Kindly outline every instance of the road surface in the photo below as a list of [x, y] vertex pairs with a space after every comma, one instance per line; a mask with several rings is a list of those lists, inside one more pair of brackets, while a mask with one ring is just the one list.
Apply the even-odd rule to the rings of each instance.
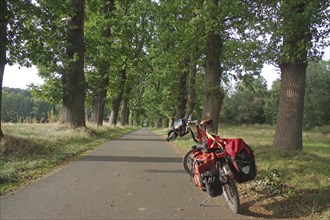
[[10, 194], [0, 197], [0, 219], [244, 219], [250, 217], [231, 213], [222, 196], [210, 199], [205, 205], [200, 207], [199, 204], [207, 197], [206, 193], [199, 190], [189, 176], [185, 172], [181, 163], [182, 159], [173, 146], [165, 141], [162, 137], [146, 129], [141, 129], [106, 143], [92, 152], [62, 169]]

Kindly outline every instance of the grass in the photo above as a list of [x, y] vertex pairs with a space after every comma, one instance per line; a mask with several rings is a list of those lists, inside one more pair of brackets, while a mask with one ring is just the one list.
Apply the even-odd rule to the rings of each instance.
[[2, 124], [2, 128], [5, 136], [1, 141], [0, 148], [0, 195], [5, 194], [20, 186], [24, 185], [41, 177], [54, 169], [66, 164], [73, 160], [78, 158], [85, 153], [112, 139], [136, 129], [130, 127], [122, 128], [112, 128], [105, 126], [98, 128], [91, 126], [87, 129], [72, 129], [54, 124]]
[[[272, 126], [256, 125], [250, 126], [220, 126], [219, 131], [220, 136], [224, 138], [242, 138], [254, 149], [258, 170], [258, 174], [256, 180], [246, 183], [238, 185], [241, 198], [242, 209], [242, 213], [251, 216], [261, 218], [277, 218], [316, 219], [330, 219], [330, 168], [329, 164], [330, 160], [330, 129], [326, 129], [327, 132], [316, 130], [303, 132], [303, 152], [289, 152], [275, 149], [271, 147], [273, 141], [275, 128]], [[175, 144], [179, 145], [187, 151], [194, 143], [188, 135], [185, 137], [176, 139]], [[166, 131], [161, 131], [162, 135], [166, 135]]]

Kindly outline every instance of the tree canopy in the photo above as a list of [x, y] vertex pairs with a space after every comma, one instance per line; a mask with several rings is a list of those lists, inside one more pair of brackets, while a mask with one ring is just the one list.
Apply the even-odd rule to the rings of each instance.
[[[5, 60], [1, 60], [1, 65], [4, 69], [5, 64], [36, 65], [45, 82], [43, 86], [31, 86], [31, 93], [35, 99], [49, 102], [51, 106], [62, 105], [62, 122], [84, 127], [86, 118], [100, 126], [104, 121], [113, 125], [138, 125], [169, 126], [174, 119], [188, 116], [193, 110], [199, 119], [210, 117], [217, 123], [277, 123], [278, 116], [285, 114], [277, 111], [280, 101], [279, 96], [285, 83], [277, 81], [269, 91], [260, 73], [263, 63], [273, 63], [281, 67], [282, 77], [287, 71], [298, 72], [289, 68], [292, 63], [299, 62], [305, 66], [313, 60], [308, 70], [305, 103], [305, 127], [322, 126], [326, 114], [321, 110], [315, 114], [309, 111], [315, 100], [311, 97], [323, 94], [325, 85], [318, 90], [311, 90], [314, 80], [327, 79], [322, 73], [328, 71], [327, 63], [318, 64], [317, 60], [321, 55], [320, 51], [330, 43], [326, 38], [330, 32], [329, 15], [330, 6], [328, 1], [275, 0], [269, 1], [220, 1], [216, 0], [188, 1], [173, 0], [161, 1], [142, 0], [134, 1], [102, 0], [70, 1], [31, 0], [23, 1], [0, 0], [2, 6], [1, 18], [5, 25], [1, 26], [2, 36], [6, 39]], [[227, 89], [233, 81], [238, 81], [233, 92]], [[327, 99], [319, 99], [323, 103], [327, 103]]]

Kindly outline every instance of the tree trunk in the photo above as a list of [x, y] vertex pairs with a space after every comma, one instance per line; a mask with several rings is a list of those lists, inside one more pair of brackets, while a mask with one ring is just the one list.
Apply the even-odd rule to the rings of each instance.
[[125, 82], [125, 89], [123, 97], [124, 95], [124, 97], [122, 101], [122, 107], [120, 112], [121, 124], [123, 126], [124, 126], [128, 125], [129, 111], [129, 97], [132, 90], [132, 85], [131, 87], [130, 83]]
[[156, 126], [157, 128], [161, 128], [162, 126], [162, 116], [159, 116], [157, 119]]
[[98, 126], [102, 126], [103, 124], [104, 114], [104, 110], [106, 99], [106, 91], [101, 92], [98, 96], [94, 96], [92, 100], [92, 109], [91, 118], [91, 122], [97, 124]]
[[308, 6], [308, 3], [298, 3], [294, 1], [286, 1], [283, 6], [283, 11], [288, 10], [284, 13], [283, 30], [283, 49], [280, 60], [281, 78], [281, 84], [279, 104], [277, 120], [273, 145], [274, 147], [291, 151], [301, 151], [303, 147], [302, 142], [303, 114], [304, 102], [305, 84], [307, 64], [307, 52], [311, 39], [309, 29], [310, 18], [306, 17], [304, 8]]
[[129, 99], [127, 98], [126, 98], [122, 100], [122, 103], [120, 113], [120, 120], [121, 126], [125, 126], [127, 125], [128, 113], [128, 103]]
[[174, 118], [170, 118], [169, 121], [168, 128], [172, 128], [174, 123]]
[[112, 103], [112, 108], [109, 121], [110, 126], [116, 126], [120, 108], [120, 106], [124, 92], [124, 87], [126, 80], [126, 69], [124, 69], [120, 71], [120, 77], [119, 81], [117, 85], [119, 90], [117, 95], [113, 98]]
[[[106, 100], [106, 96], [109, 84], [109, 75], [108, 77], [110, 64], [108, 58], [102, 60], [100, 66], [99, 70], [100, 78], [98, 89], [98, 90], [92, 100], [92, 110], [91, 121], [99, 126], [103, 126], [104, 115], [104, 111]], [[101, 13], [102, 13], [105, 19], [109, 19], [109, 15], [114, 9], [114, 0], [103, 0], [102, 3]], [[111, 35], [111, 27], [107, 27], [103, 32], [102, 35], [103, 38], [109, 38]], [[110, 48], [111, 44], [109, 42], [107, 46]]]
[[302, 64], [292, 64], [288, 65], [281, 65], [281, 85], [279, 105], [277, 123], [275, 132], [275, 136], [273, 146], [277, 148], [289, 150], [302, 150], [302, 136], [303, 114], [304, 98], [304, 94], [306, 71], [306, 65]]
[[194, 110], [196, 103], [196, 88], [195, 90], [196, 84], [196, 73], [197, 73], [195, 60], [191, 60], [190, 63], [189, 68], [189, 72], [187, 90], [188, 90], [187, 93], [188, 93], [187, 98], [186, 110], [185, 117], [188, 118], [188, 117]]
[[[188, 72], [185, 67], [179, 74], [179, 82], [177, 86], [177, 91], [178, 95], [177, 98], [177, 102], [176, 111], [175, 120], [177, 120], [181, 118], [184, 118], [185, 114], [186, 105], [187, 101], [187, 82]], [[187, 63], [189, 62], [184, 61], [183, 64], [183, 66], [188, 66]]]
[[169, 123], [170, 119], [168, 118], [166, 118], [164, 122], [164, 128], [168, 128], [169, 127]]
[[218, 127], [220, 110], [224, 95], [221, 89], [220, 84], [221, 75], [222, 73], [220, 63], [220, 55], [222, 48], [222, 43], [220, 35], [213, 33], [209, 33], [207, 37], [206, 60], [206, 72], [204, 78], [205, 87], [203, 109], [202, 120], [211, 119], [213, 120], [213, 126], [212, 131], [217, 134]]
[[67, 34], [67, 49], [66, 53], [67, 59], [68, 64], [67, 65], [66, 73], [62, 75], [63, 90], [62, 123], [68, 124], [74, 127], [85, 127], [85, 112], [84, 114], [85, 106], [84, 107], [85, 99], [85, 89], [86, 85], [84, 73], [84, 12], [85, 0], [71, 0], [70, 2], [74, 15], [69, 18]]
[[1, 88], [0, 93], [0, 140], [3, 136], [3, 134], [1, 126], [2, 104], [2, 91], [3, 79], [6, 62], [6, 54], [7, 38], [6, 33], [7, 35], [7, 23], [8, 25], [7, 16], [7, 0], [0, 0], [0, 48], [0, 84]]
[[109, 84], [109, 78], [108, 74], [110, 64], [108, 63], [110, 62], [104, 62], [99, 71], [100, 76], [100, 80], [98, 83], [99, 87], [98, 91], [96, 91], [94, 96], [92, 100], [92, 105], [91, 122], [97, 124], [97, 126], [101, 126], [103, 125], [104, 115], [104, 110], [106, 101], [106, 97]]
[[119, 94], [119, 95], [115, 97], [112, 101], [112, 108], [109, 120], [110, 126], [115, 126], [117, 125], [117, 121], [119, 113], [120, 105], [122, 98], [122, 94]]

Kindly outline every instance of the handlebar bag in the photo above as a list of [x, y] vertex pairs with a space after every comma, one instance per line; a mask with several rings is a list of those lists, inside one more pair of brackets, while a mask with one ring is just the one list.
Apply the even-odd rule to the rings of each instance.
[[229, 163], [229, 165], [231, 169], [234, 174], [235, 180], [239, 183], [243, 183], [252, 180], [256, 177], [257, 171], [257, 169], [253, 150], [245, 143], [243, 139], [239, 138], [235, 139], [225, 139], [223, 140], [227, 143], [224, 148], [228, 155], [230, 156], [231, 160]]

